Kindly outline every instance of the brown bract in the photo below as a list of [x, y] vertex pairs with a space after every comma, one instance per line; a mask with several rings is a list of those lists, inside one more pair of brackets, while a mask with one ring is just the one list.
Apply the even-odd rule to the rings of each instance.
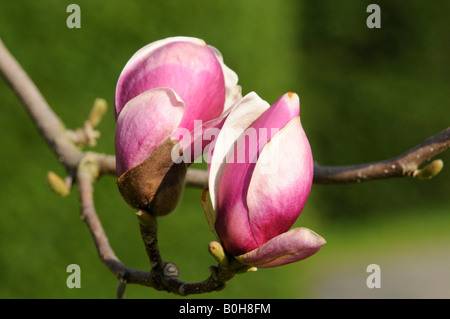
[[117, 184], [120, 192], [126, 202], [134, 208], [144, 210], [156, 216], [160, 216], [168, 214], [173, 211], [178, 203], [181, 196], [187, 170], [187, 166], [183, 161], [177, 164], [172, 160], [171, 153], [174, 143], [169, 137], [166, 141], [141, 164], [127, 171], [118, 178]]

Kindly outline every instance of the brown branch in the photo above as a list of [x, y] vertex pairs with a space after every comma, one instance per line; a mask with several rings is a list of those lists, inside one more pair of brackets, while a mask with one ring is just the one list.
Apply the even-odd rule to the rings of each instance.
[[77, 167], [82, 155], [80, 151], [69, 140], [66, 135], [66, 131], [62, 122], [51, 109], [46, 101], [36, 86], [13, 56], [9, 52], [0, 39], [0, 72], [19, 98], [25, 108], [42, 136], [56, 155], [67, 171], [71, 171]]
[[96, 153], [99, 166], [99, 174], [102, 175], [106, 174], [107, 175], [116, 175], [116, 161], [115, 156], [111, 155], [104, 154], [100, 154]]
[[204, 189], [208, 187], [208, 172], [205, 170], [189, 168], [187, 172], [185, 182], [186, 186], [197, 187], [203, 188]]
[[[325, 166], [315, 165], [314, 179], [314, 183], [321, 184], [337, 184], [361, 182], [388, 178], [409, 176], [418, 177], [420, 172], [419, 167], [450, 147], [450, 128], [448, 128], [438, 134], [427, 139], [420, 144], [404, 153], [396, 157], [382, 161], [365, 164], [345, 166]], [[433, 175], [437, 174], [442, 167], [439, 163]]]
[[110, 268], [113, 273], [119, 272], [122, 268], [121, 263], [110, 246], [106, 235], [104, 231], [95, 209], [93, 197], [93, 187], [92, 174], [86, 167], [82, 167], [78, 172], [77, 177], [79, 188], [81, 219], [87, 224], [96, 245], [101, 260]]
[[98, 173], [98, 163], [94, 153], [84, 156], [77, 171], [77, 180], [79, 187], [79, 191], [81, 211], [81, 218], [86, 223], [91, 234], [101, 260], [114, 275], [119, 279], [118, 292], [119, 297], [123, 296], [125, 284], [137, 284], [171, 292], [181, 295], [197, 294], [215, 291], [224, 286], [226, 281], [234, 277], [234, 271], [230, 269], [222, 267], [212, 267], [214, 273], [204, 281], [197, 283], [189, 283], [179, 280], [178, 276], [179, 274], [178, 268], [172, 263], [164, 262], [161, 258], [157, 244], [157, 227], [156, 218], [139, 210], [138, 214], [142, 236], [150, 259], [151, 271], [149, 272], [134, 269], [123, 264], [116, 255], [109, 243], [108, 239], [96, 212], [94, 202], [93, 195], [94, 191], [93, 184]]
[[[184, 296], [191, 294], [197, 294], [211, 292], [219, 290], [224, 287], [226, 282], [234, 277], [236, 268], [218, 266], [220, 267], [210, 266], [211, 275], [205, 281], [194, 283], [189, 283], [179, 280], [179, 271], [176, 265], [172, 263], [163, 261], [158, 247], [157, 228], [157, 217], [140, 209], [137, 213], [140, 226], [141, 235], [150, 261], [150, 265], [152, 269], [151, 274], [154, 289], [163, 290]], [[238, 266], [243, 266], [239, 264]]]
[[114, 275], [120, 280], [124, 280], [129, 283], [139, 283], [148, 286], [152, 286], [152, 281], [148, 272], [140, 271], [123, 265], [116, 255], [111, 247], [95, 209], [93, 195], [94, 191], [93, 184], [97, 169], [96, 162], [88, 159], [85, 159], [80, 166], [77, 175], [77, 180], [79, 188], [81, 219], [86, 223], [91, 234], [101, 260]]
[[157, 236], [158, 228], [157, 218], [154, 216], [141, 210], [139, 210], [136, 214], [138, 217], [141, 235], [146, 249], [152, 269], [155, 269], [164, 267], [164, 262], [160, 254], [158, 246], [158, 240]]
[[[344, 166], [322, 166], [316, 163], [314, 167], [314, 183], [319, 184], [336, 184], [357, 183], [381, 179], [410, 176], [415, 177], [420, 177], [420, 166], [427, 162], [437, 155], [450, 148], [450, 128], [448, 128], [438, 134], [427, 139], [418, 145], [399, 156], [389, 159], [372, 163]], [[187, 171], [186, 182], [187, 186], [206, 188], [208, 181], [208, 175], [206, 171], [192, 168]], [[431, 173], [437, 174], [442, 166], [439, 162], [435, 162], [434, 169]], [[432, 174], [428, 177], [434, 176]]]
[[[420, 144], [399, 156], [389, 159], [365, 164], [342, 166], [322, 166], [316, 163], [314, 167], [314, 183], [319, 184], [338, 184], [357, 183], [381, 179], [410, 176], [416, 177], [419, 170], [420, 166], [427, 162], [439, 154], [450, 148], [450, 128], [447, 129], [434, 136], [430, 137]], [[186, 186], [192, 187], [207, 188], [208, 182], [208, 173], [206, 170], [190, 168], [187, 173], [185, 182]], [[115, 175], [115, 156], [100, 154], [101, 166], [101, 173]]]

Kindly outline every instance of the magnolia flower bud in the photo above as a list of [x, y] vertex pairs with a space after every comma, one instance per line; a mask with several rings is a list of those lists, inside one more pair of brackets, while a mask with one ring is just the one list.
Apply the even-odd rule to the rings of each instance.
[[235, 72], [228, 68], [224, 63], [221, 53], [215, 48], [206, 44], [203, 40], [190, 37], [171, 37], [151, 43], [137, 51], [127, 63], [118, 80], [115, 98], [115, 110], [116, 118], [127, 102], [136, 96], [150, 89], [155, 88], [167, 87], [173, 89], [185, 103], [186, 110], [179, 126], [185, 128], [189, 131], [194, 130], [194, 120], [208, 121], [219, 116], [240, 97], [241, 88], [237, 84], [238, 78]]
[[[299, 113], [299, 97], [293, 93], [287, 93], [270, 107], [255, 94], [251, 93], [242, 99], [228, 115], [217, 138], [211, 157], [209, 169], [209, 188], [213, 207], [216, 213], [215, 229], [226, 251], [242, 263], [258, 267], [270, 267], [279, 266], [306, 258], [317, 252], [325, 243], [324, 239], [309, 229], [302, 227], [289, 230], [301, 213], [311, 190], [313, 175], [313, 159], [309, 143], [301, 124]], [[229, 138], [231, 128], [237, 138]], [[241, 120], [243, 111], [246, 115], [246, 120]]]
[[165, 215], [174, 209], [182, 190], [186, 171], [186, 164], [173, 162], [171, 151], [175, 145], [183, 136], [178, 133], [193, 131], [197, 122], [207, 122], [221, 115], [235, 99], [240, 97], [240, 88], [237, 84], [237, 75], [225, 65], [218, 50], [205, 44], [203, 40], [185, 37], [174, 37], [154, 42], [137, 51], [123, 69], [117, 84], [115, 99], [115, 114], [117, 122], [115, 139], [116, 157], [116, 166], [119, 190], [127, 202], [135, 208], [147, 210], [156, 215]]

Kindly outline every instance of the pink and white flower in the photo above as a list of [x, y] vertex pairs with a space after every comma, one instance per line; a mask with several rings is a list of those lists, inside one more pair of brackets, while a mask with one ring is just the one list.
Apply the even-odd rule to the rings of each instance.
[[151, 43], [136, 52], [126, 64], [118, 80], [115, 97], [115, 115], [117, 122], [115, 141], [117, 173], [118, 177], [128, 170], [138, 165], [153, 153], [168, 137], [175, 142], [179, 141], [183, 136], [178, 134], [177, 128], [182, 128], [184, 133], [194, 130], [196, 121], [207, 122], [222, 115], [240, 95], [240, 88], [237, 84], [238, 79], [236, 74], [224, 64], [222, 56], [218, 50], [206, 44], [203, 40], [189, 37], [173, 37]]
[[[210, 150], [209, 174], [209, 189], [212, 205], [216, 215], [214, 228], [226, 251], [242, 263], [258, 267], [275, 267], [307, 258], [317, 252], [326, 242], [323, 238], [308, 228], [302, 227], [289, 230], [303, 210], [311, 189], [313, 178], [313, 158], [309, 143], [300, 121], [300, 105], [298, 96], [291, 92], [284, 95], [271, 106], [261, 99], [254, 93], [250, 93], [235, 105], [224, 121], [220, 132], [215, 141], [214, 148]], [[236, 138], [229, 138], [227, 129], [236, 130], [240, 129], [244, 132]], [[252, 146], [247, 137], [256, 135], [256, 142]]]

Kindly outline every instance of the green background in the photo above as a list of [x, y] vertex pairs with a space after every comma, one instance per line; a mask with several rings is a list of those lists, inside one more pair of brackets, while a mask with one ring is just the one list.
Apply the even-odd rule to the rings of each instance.
[[[450, 32], [448, 26], [450, 1], [377, 1], [381, 8], [381, 29], [369, 29], [366, 25], [368, 1], [221, 0], [157, 1], [61, 1], [1, 0], [0, 5], [0, 37], [29, 74], [52, 107], [70, 129], [83, 125], [95, 98], [105, 98], [111, 107], [98, 129], [102, 132], [95, 151], [114, 153], [114, 132], [113, 99], [116, 81], [124, 65], [134, 52], [148, 43], [168, 36], [183, 35], [202, 38], [221, 51], [228, 66], [238, 73], [244, 94], [254, 90], [271, 104], [289, 90], [300, 95], [302, 122], [311, 144], [316, 162], [325, 165], [343, 165], [363, 163], [394, 157], [448, 127], [450, 94]], [[314, 185], [306, 206], [296, 225], [310, 227], [328, 241], [320, 252], [306, 260], [274, 269], [264, 269], [235, 277], [223, 291], [199, 296], [203, 298], [384, 298], [450, 297], [450, 234], [450, 170], [444, 165], [443, 171], [432, 180], [420, 181], [406, 178], [347, 185]], [[45, 178], [50, 169], [62, 175], [65, 171], [43, 141], [16, 97], [4, 81], [0, 79], [0, 179], [0, 298], [115, 298], [116, 279], [100, 261], [88, 230], [80, 219], [77, 187], [67, 198], [60, 198], [48, 189]], [[209, 231], [199, 201], [201, 190], [187, 188], [179, 208], [172, 214], [160, 220], [160, 243], [163, 258], [179, 265], [181, 280], [200, 281], [208, 276], [208, 266], [215, 262], [207, 252], [207, 243], [215, 238]], [[105, 176], [95, 186], [96, 207], [111, 244], [119, 258], [128, 266], [144, 270], [149, 268], [134, 212], [121, 199], [112, 176]], [[170, 294], [136, 285], [128, 285], [126, 298], [178, 298]], [[366, 266], [374, 263], [381, 265], [381, 289], [368, 289]], [[66, 28], [67, 7], [72, 2], [81, 7], [81, 29]], [[81, 268], [81, 289], [69, 289], [66, 285], [68, 264], [78, 264]], [[448, 167], [450, 152], [439, 155]]]

